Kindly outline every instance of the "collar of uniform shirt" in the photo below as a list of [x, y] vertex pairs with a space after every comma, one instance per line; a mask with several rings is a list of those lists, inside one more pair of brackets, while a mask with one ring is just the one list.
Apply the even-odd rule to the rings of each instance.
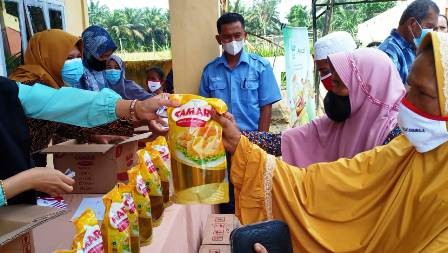
[[[240, 64], [240, 63], [244, 62], [249, 64], [249, 54], [243, 49], [238, 62], [236, 66], [237, 68]], [[227, 61], [223, 53], [220, 58], [218, 64], [224, 64], [228, 69], [229, 67]]]

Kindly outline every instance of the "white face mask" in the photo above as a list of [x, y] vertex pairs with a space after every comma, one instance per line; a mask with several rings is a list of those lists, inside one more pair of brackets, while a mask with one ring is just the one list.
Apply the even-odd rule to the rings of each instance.
[[405, 99], [400, 103], [398, 117], [398, 124], [404, 134], [411, 144], [415, 147], [418, 152], [423, 153], [433, 150], [442, 144], [448, 141], [448, 132], [446, 126], [446, 121], [439, 119], [431, 119], [426, 116], [423, 116], [418, 113], [418, 109], [416, 108]]
[[161, 88], [161, 83], [159, 82], [148, 81], [148, 87], [151, 92], [154, 92], [160, 88]]
[[235, 41], [235, 40], [228, 43], [222, 44], [224, 51], [231, 55], [236, 55], [239, 53], [240, 53], [244, 46], [244, 40], [239, 41]]

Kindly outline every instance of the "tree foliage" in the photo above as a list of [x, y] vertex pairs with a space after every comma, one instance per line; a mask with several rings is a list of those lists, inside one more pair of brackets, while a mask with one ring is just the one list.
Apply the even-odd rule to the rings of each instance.
[[[90, 24], [95, 24], [104, 27], [111, 35], [121, 50], [129, 52], [140, 51], [156, 51], [170, 49], [169, 15], [168, 11], [156, 8], [131, 9], [127, 8], [116, 10], [111, 10], [106, 6], [102, 5], [97, 1], [92, 0], [89, 4], [89, 16]], [[246, 21], [246, 29], [249, 33], [265, 37], [281, 35], [281, 25], [279, 15], [278, 6], [281, 0], [254, 0], [247, 4], [247, 1], [239, 0], [233, 0], [229, 2], [229, 11], [239, 13], [243, 15]], [[351, 5], [335, 6], [333, 12], [332, 20], [330, 26], [330, 31], [342, 30], [349, 32], [356, 38], [357, 25], [394, 6], [395, 2], [384, 2], [382, 3], [371, 3]], [[294, 5], [287, 16], [289, 25], [295, 26], [312, 28], [312, 22], [310, 10], [306, 6], [300, 5]], [[319, 36], [321, 36], [324, 24], [324, 15], [317, 20], [317, 27]]]
[[[247, 1], [239, 0], [234, 0], [229, 2], [229, 11], [239, 13], [243, 15], [246, 21], [246, 30], [251, 33], [265, 37], [274, 35], [281, 35], [281, 27], [278, 9], [280, 0], [253, 0], [248, 5]], [[395, 6], [395, 2], [380, 2], [378, 3], [370, 3], [346, 5], [341, 5], [333, 7], [333, 13], [329, 31], [346, 31], [350, 33], [356, 38], [357, 26], [392, 7]], [[311, 10], [306, 6], [298, 4], [293, 6], [287, 16], [288, 24], [292, 26], [301, 27], [307, 27], [312, 30], [312, 21]], [[323, 15], [317, 21], [317, 29], [320, 37], [323, 31], [325, 16]]]
[[[357, 26], [392, 7], [395, 6], [395, 2], [383, 2], [381, 3], [367, 3], [363, 4], [341, 5], [334, 7], [330, 27], [330, 31], [346, 31], [350, 33], [356, 38]], [[293, 26], [307, 27], [311, 29], [312, 21], [311, 11], [306, 8], [306, 6], [298, 5], [294, 5], [291, 9], [287, 17], [289, 24]], [[317, 20], [317, 25], [318, 33], [321, 34], [323, 30], [325, 17], [324, 15]]]
[[310, 12], [307, 8], [306, 6], [300, 5], [296, 5], [292, 6], [290, 11], [287, 17], [289, 25], [296, 27], [310, 27], [312, 22], [311, 21], [311, 17]]
[[281, 33], [279, 17], [278, 6], [281, 0], [253, 0], [251, 4], [246, 6], [241, 0], [236, 0], [229, 3], [229, 12], [235, 12], [240, 13], [245, 19], [246, 26], [246, 30], [251, 33], [261, 36], [276, 35], [280, 35]]
[[109, 32], [121, 51], [133, 52], [138, 51], [155, 51], [164, 50], [170, 48], [169, 16], [167, 11], [156, 8], [151, 8], [135, 9], [127, 8], [116, 10], [111, 10], [106, 6], [100, 5], [98, 1], [90, 1], [89, 8], [89, 19], [90, 23], [104, 27]]
[[383, 2], [381, 3], [371, 3], [351, 5], [339, 6], [334, 8], [333, 16], [330, 28], [331, 31], [346, 31], [350, 33], [354, 36], [356, 36], [357, 30], [358, 25], [391, 8], [395, 6], [395, 2]]

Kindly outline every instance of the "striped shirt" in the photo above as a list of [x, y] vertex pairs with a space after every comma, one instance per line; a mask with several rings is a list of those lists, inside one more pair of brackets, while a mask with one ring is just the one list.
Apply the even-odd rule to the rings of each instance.
[[397, 68], [403, 83], [407, 86], [407, 77], [411, 69], [412, 64], [414, 61], [416, 56], [416, 52], [415, 45], [406, 41], [394, 28], [391, 33], [384, 41], [379, 47], [379, 49], [385, 52], [391, 59]]

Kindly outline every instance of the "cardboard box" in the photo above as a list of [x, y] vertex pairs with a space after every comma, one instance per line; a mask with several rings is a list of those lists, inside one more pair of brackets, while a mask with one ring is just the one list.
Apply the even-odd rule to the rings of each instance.
[[149, 127], [146, 125], [140, 127], [134, 128], [134, 132], [135, 134], [139, 134], [148, 133], [149, 131]]
[[[71, 220], [78, 209], [81, 202], [86, 198], [101, 198], [103, 194], [64, 194], [63, 197], [67, 204], [69, 204], [69, 210], [63, 215], [34, 229], [33, 228], [34, 246], [36, 253], [50, 253], [56, 250], [70, 249], [72, 244], [73, 239], [76, 233], [76, 229]], [[91, 207], [95, 209], [95, 206]], [[100, 220], [98, 224], [101, 224]]]
[[137, 135], [117, 144], [78, 144], [73, 140], [68, 141], [60, 144], [51, 146], [44, 150], [43, 153], [49, 153], [54, 154], [53, 159], [54, 168], [64, 172], [69, 168], [76, 173], [73, 193], [92, 194], [101, 194], [106, 193], [112, 189], [118, 181], [127, 181], [127, 171], [139, 161], [136, 152], [138, 149], [138, 141], [142, 139], [148, 138], [150, 134], [145, 134]]
[[235, 215], [231, 214], [210, 214], [208, 217], [203, 238], [203, 245], [230, 245], [230, 235], [233, 230], [239, 226], [239, 220]]
[[134, 134], [137, 134], [150, 133], [148, 137], [149, 138], [140, 139], [138, 142], [138, 148], [141, 149], [146, 147], [146, 143], [154, 140], [155, 138], [156, 137], [151, 135], [153, 134], [149, 132], [149, 127], [145, 125], [134, 129]]
[[17, 238], [11, 242], [3, 246], [0, 246], [0, 252], [17, 253], [34, 253], [35, 251], [34, 243], [32, 235], [32, 232], [28, 232], [23, 235]]
[[231, 251], [231, 249], [230, 245], [202, 245], [200, 248], [199, 253], [230, 253]]
[[63, 215], [66, 211], [62, 209], [36, 206], [34, 205], [13, 205], [13, 206], [0, 207], [0, 252], [17, 253], [34, 253], [34, 243], [31, 231], [32, 229], [49, 221], [59, 216]]

